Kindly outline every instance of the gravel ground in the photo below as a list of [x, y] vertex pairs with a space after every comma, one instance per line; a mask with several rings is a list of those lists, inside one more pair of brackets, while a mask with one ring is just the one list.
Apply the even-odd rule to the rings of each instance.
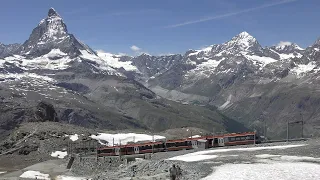
[[[124, 163], [117, 166], [102, 168], [97, 172], [86, 172], [88, 174], [92, 174], [92, 179], [129, 179], [160, 180], [169, 179], [169, 175], [168, 171], [172, 164], [179, 165], [183, 171], [181, 179], [197, 180], [207, 176], [212, 173], [214, 168], [226, 164], [240, 164], [238, 163], [246, 164], [261, 163], [262, 159], [257, 158], [256, 155], [265, 154], [295, 156], [304, 156], [320, 158], [320, 139], [315, 139], [311, 140], [298, 142], [288, 142], [263, 144], [216, 148], [214, 149], [232, 149], [256, 147], [281, 146], [285, 145], [308, 144], [305, 146], [296, 147], [284, 149], [270, 149], [251, 151], [239, 151], [217, 152], [210, 153], [213, 155], [217, 155], [218, 157], [211, 159], [195, 162], [173, 161], [166, 159], [173, 157], [199, 151], [201, 150], [191, 150], [157, 153], [153, 155], [151, 159], [141, 159], [131, 162], [126, 165]], [[132, 167], [136, 165], [136, 174], [134, 178], [132, 178]], [[82, 169], [82, 174], [86, 173], [84, 169]], [[320, 161], [312, 162], [313, 163], [320, 163]], [[304, 159], [299, 161], [305, 161]]]
[[[179, 180], [198, 180], [207, 176], [214, 172], [216, 167], [228, 164], [247, 164], [262, 163], [264, 159], [255, 157], [256, 155], [267, 154], [275, 155], [298, 156], [305, 156], [317, 158], [320, 158], [320, 139], [313, 139], [308, 141], [275, 143], [227, 147], [208, 149], [213, 151], [209, 155], [214, 155], [215, 158], [192, 162], [177, 161], [167, 160], [170, 158], [195, 152], [199, 152], [204, 150], [190, 150], [156, 153], [150, 156], [151, 158], [144, 159], [138, 158], [134, 161], [126, 162], [126, 160], [121, 160], [117, 157], [110, 159], [109, 157], [104, 160], [102, 158], [97, 162], [93, 156], [88, 158], [76, 159], [71, 169], [61, 172], [65, 175], [77, 177], [87, 177], [96, 180], [122, 179], [159, 180], [169, 179], [168, 169], [174, 164], [181, 166], [182, 171], [182, 175]], [[29, 161], [28, 165], [34, 164], [39, 160], [36, 158], [32, 159], [32, 154], [25, 156], [19, 156], [12, 154], [13, 155], [0, 157], [1, 162], [16, 163], [20, 161], [25, 163]], [[241, 148], [245, 149], [255, 147], [262, 147], [290, 145], [298, 145], [300, 144], [308, 144], [305, 146], [296, 147], [284, 149], [269, 149], [250, 151], [241, 150]], [[49, 161], [44, 163], [50, 168], [55, 169], [54, 164]], [[320, 164], [320, 159], [314, 161], [306, 159], [300, 160]], [[35, 170], [41, 170], [40, 165], [38, 166], [31, 166]], [[12, 165], [12, 170], [18, 170], [20, 167]], [[132, 166], [136, 169], [135, 177], [133, 177]], [[67, 161], [63, 160], [63, 166], [66, 166]], [[58, 175], [60, 174], [54, 171], [53, 175]], [[225, 151], [225, 149], [229, 149], [232, 151]], [[0, 176], [0, 180], [2, 176], [6, 176], [6, 174]], [[6, 172], [8, 169], [4, 169]]]

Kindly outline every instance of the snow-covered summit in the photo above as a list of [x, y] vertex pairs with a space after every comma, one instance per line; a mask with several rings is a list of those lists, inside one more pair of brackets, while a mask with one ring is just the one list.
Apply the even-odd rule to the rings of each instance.
[[81, 55], [80, 50], [85, 50], [93, 54], [97, 55], [93, 50], [83, 43], [77, 40], [73, 35], [68, 32], [67, 27], [62, 18], [54, 8], [50, 8], [48, 12], [48, 16], [40, 21], [36, 28], [34, 28], [28, 40], [23, 43], [23, 45], [14, 53], [25, 56], [29, 58], [36, 58], [44, 55], [48, 53], [53, 49], [60, 49], [64, 53], [68, 55], [73, 58], [77, 56]]
[[288, 42], [283, 42], [285, 43], [280, 43], [276, 46], [273, 47], [275, 50], [280, 51], [300, 50], [300, 51], [303, 50], [305, 50], [298, 45], [299, 44]]
[[241, 33], [235, 36], [229, 41], [225, 43], [224, 42], [225, 49], [238, 49], [242, 51], [257, 50], [261, 49], [261, 47], [259, 43], [257, 41], [253, 36], [246, 32], [241, 32]]

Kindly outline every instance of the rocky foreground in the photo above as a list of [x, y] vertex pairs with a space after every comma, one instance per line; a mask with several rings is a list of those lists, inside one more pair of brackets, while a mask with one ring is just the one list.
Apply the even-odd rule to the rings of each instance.
[[[320, 176], [318, 171], [308, 172], [315, 168], [320, 168], [320, 139], [313, 139], [307, 141], [283, 143], [275, 143], [254, 145], [230, 147], [217, 148], [206, 150], [195, 150], [157, 153], [152, 155], [142, 156], [137, 156], [133, 158], [116, 157], [112, 158], [101, 158], [97, 161], [95, 156], [77, 156], [70, 170], [66, 169], [68, 158], [51, 160], [16, 171], [0, 175], [0, 179], [13, 179], [18, 177], [23, 173], [31, 170], [40, 172], [49, 175], [51, 179], [60, 179], [73, 177], [77, 179], [144, 179], [169, 179], [169, 175], [168, 171], [172, 164], [180, 165], [182, 172], [180, 179], [189, 179], [198, 180], [204, 178], [208, 179], [215, 177], [214, 179], [232, 179], [234, 174], [242, 172], [239, 177], [245, 174], [250, 174], [251, 172], [246, 172], [246, 168], [252, 168], [252, 172], [266, 173], [271, 169], [273, 173], [279, 173], [273, 177], [283, 177], [285, 171], [287, 179], [295, 179], [305, 177], [301, 179], [315, 179]], [[305, 172], [299, 171], [293, 172], [290, 167], [297, 166]], [[230, 172], [224, 172], [223, 169], [229, 169], [230, 165]], [[259, 172], [259, 169], [265, 169], [265, 172]], [[254, 178], [256, 174], [249, 175]], [[239, 169], [232, 169], [232, 168], [242, 167]], [[134, 173], [136, 177], [132, 177]], [[224, 174], [229, 176], [221, 176]]]

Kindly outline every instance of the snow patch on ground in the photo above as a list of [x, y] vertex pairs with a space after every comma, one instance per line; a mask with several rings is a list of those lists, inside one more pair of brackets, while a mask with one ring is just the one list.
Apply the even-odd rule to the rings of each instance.
[[296, 67], [291, 70], [291, 72], [295, 73], [298, 77], [300, 77], [304, 74], [312, 70], [316, 67], [316, 64], [313, 62], [308, 63], [307, 65], [303, 64], [300, 64]]
[[202, 136], [199, 135], [195, 135], [188, 137], [189, 138], [198, 138]]
[[75, 141], [77, 141], [79, 138], [78, 134], [73, 134], [75, 135], [70, 135], [70, 140]]
[[144, 134], [128, 133], [111, 134], [105, 133], [100, 133], [97, 135], [91, 135], [91, 138], [94, 139], [99, 140], [100, 143], [103, 144], [107, 145], [112, 146], [114, 141], [114, 145], [124, 145], [128, 143], [129, 142], [134, 142], [158, 140], [165, 139], [165, 137], [164, 136], [154, 135], [154, 137], [151, 135]]
[[96, 55], [91, 53], [86, 50], [80, 50], [80, 51], [82, 55], [81, 57], [85, 59], [91, 60], [97, 63], [99, 66], [96, 67], [96, 68], [106, 71], [110, 74], [120, 76], [125, 76], [114, 69], [104, 60]]
[[305, 156], [296, 156], [280, 155], [264, 154], [260, 154], [262, 155], [256, 155], [257, 158], [268, 159], [276, 160], [287, 161], [320, 161], [320, 158], [311, 157]]
[[278, 61], [274, 59], [269, 57], [264, 57], [253, 55], [244, 55], [247, 59], [257, 62], [261, 63], [263, 68], [265, 66], [267, 66], [265, 65]]
[[287, 59], [297, 57], [292, 53], [288, 54], [279, 54], [281, 60], [282, 59]]
[[46, 57], [53, 57], [66, 56], [67, 54], [63, 52], [59, 49], [53, 49], [47, 54], [43, 56]]
[[52, 157], [56, 157], [60, 159], [63, 159], [66, 155], [67, 157], [67, 152], [59, 151], [54, 151], [56, 152], [52, 152], [51, 155]]
[[185, 77], [189, 78], [189, 77], [193, 78], [193, 77], [197, 79], [206, 78], [210, 77], [210, 75], [214, 73], [216, 68], [220, 63], [220, 62], [224, 60], [224, 58], [220, 59], [222, 60], [214, 60], [210, 59], [206, 61], [201, 63], [202, 64], [198, 64], [196, 68], [191, 70], [185, 74]]
[[205, 160], [213, 159], [219, 157], [218, 155], [181, 155], [183, 156], [179, 156], [173, 157], [167, 160], [179, 161], [190, 162], [202, 161]]
[[304, 146], [307, 144], [300, 144], [298, 145], [289, 145], [277, 146], [259, 147], [238, 148], [219, 149], [208, 150], [191, 153], [183, 155], [170, 158], [167, 160], [175, 160], [188, 162], [199, 161], [215, 158], [219, 157], [215, 155], [210, 155], [213, 153], [229, 152], [234, 151], [256, 151], [263, 150], [282, 149], [292, 148], [297, 147]]
[[[28, 59], [22, 56], [15, 55], [13, 56], [7, 57], [3, 60], [5, 61], [14, 64], [19, 67], [26, 70], [40, 69], [61, 70], [65, 69], [69, 67], [69, 63], [76, 60], [77, 59], [72, 59], [58, 49], [52, 49], [48, 54], [32, 59]], [[53, 60], [52, 58], [57, 58]]]
[[202, 179], [203, 180], [252, 180], [262, 179], [267, 180], [281, 179], [282, 180], [311, 180], [320, 179], [320, 172], [319, 174], [320, 165], [318, 164], [299, 162], [300, 163], [287, 162], [277, 163], [259, 164], [261, 163], [253, 164], [228, 164], [217, 167], [214, 172], [210, 175]]
[[54, 82], [55, 80], [51, 78], [46, 76], [42, 76], [37, 74], [31, 73], [24, 73], [18, 74], [11, 73], [7, 74], [0, 74], [0, 78], [12, 80], [20, 80], [26, 78], [40, 79], [46, 81], [50, 82]]
[[22, 178], [36, 179], [49, 180], [50, 180], [49, 175], [50, 174], [44, 174], [38, 171], [30, 171], [32, 170], [24, 172], [22, 175], [19, 176]]
[[101, 51], [97, 51], [98, 56], [102, 59], [109, 65], [115, 68], [123, 68], [127, 71], [136, 71], [138, 70], [134, 65], [133, 66], [131, 61], [125, 61], [127, 62], [120, 61], [120, 58], [121, 56]]
[[7, 171], [2, 172], [1, 170], [0, 173], [1, 174], [7, 173], [5, 172]]

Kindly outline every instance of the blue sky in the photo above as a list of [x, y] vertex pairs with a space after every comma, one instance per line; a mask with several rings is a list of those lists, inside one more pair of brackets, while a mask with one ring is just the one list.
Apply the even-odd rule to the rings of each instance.
[[187, 49], [196, 49], [213, 44], [223, 43], [242, 31], [247, 31], [256, 38], [262, 46], [270, 46], [282, 41], [297, 42], [302, 48], [311, 45], [320, 35], [320, 24], [318, 20], [320, 16], [320, 0], [314, 0], [160, 0], [98, 0], [94, 1], [82, 0], [57, 0], [53, 1], [35, 0], [30, 1], [22, 0], [2, 0], [0, 8], [0, 42], [7, 44], [16, 42], [23, 43], [29, 36], [33, 28], [38, 24], [41, 19], [46, 18], [49, 7], [54, 7], [63, 18], [68, 27], [68, 31], [94, 49], [101, 49], [107, 52], [133, 54], [140, 52], [146, 52], [152, 54], [184, 53]]

